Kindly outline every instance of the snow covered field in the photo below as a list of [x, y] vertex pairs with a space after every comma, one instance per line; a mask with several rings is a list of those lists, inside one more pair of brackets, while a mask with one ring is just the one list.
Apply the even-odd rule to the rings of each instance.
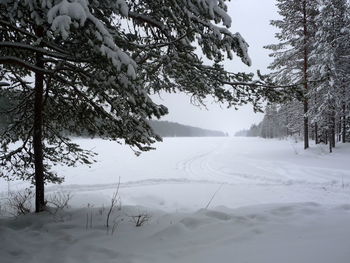
[[[83, 166], [74, 168], [55, 167], [66, 179], [65, 184], [58, 186], [48, 186], [48, 195], [59, 191], [70, 192], [73, 196], [70, 204], [72, 208], [54, 215], [29, 215], [15, 219], [1, 219], [0, 224], [0, 238], [5, 245], [0, 246], [1, 262], [119, 262], [123, 263], [162, 262], [229, 262], [270, 263], [277, 262], [320, 263], [324, 262], [349, 263], [350, 254], [350, 146], [339, 144], [333, 154], [329, 154], [326, 147], [318, 145], [304, 152], [301, 144], [290, 141], [268, 140], [253, 138], [166, 138], [163, 143], [156, 144], [157, 150], [136, 157], [128, 147], [101, 140], [78, 139], [80, 144], [99, 153], [98, 162], [89, 168]], [[111, 235], [105, 232], [106, 211], [99, 207], [108, 207], [120, 177], [121, 210], [116, 210], [112, 215], [117, 230]], [[141, 227], [135, 227], [131, 217], [143, 213], [150, 215], [150, 220]], [[8, 188], [13, 191], [23, 188], [26, 184], [14, 182], [9, 185], [1, 181], [2, 196], [6, 196]], [[90, 217], [93, 223], [85, 224]]]

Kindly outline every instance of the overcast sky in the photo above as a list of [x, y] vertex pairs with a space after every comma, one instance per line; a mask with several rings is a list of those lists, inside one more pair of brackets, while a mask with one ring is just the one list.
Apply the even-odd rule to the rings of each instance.
[[[228, 12], [231, 17], [233, 22], [230, 29], [232, 33], [239, 32], [243, 36], [250, 46], [249, 53], [253, 63], [252, 67], [247, 67], [241, 62], [239, 58], [235, 58], [234, 60], [225, 62], [225, 66], [227, 70], [235, 72], [239, 71], [250, 72], [255, 72], [258, 68], [264, 73], [271, 60], [268, 56], [269, 52], [263, 49], [264, 45], [275, 43], [274, 35], [276, 31], [269, 23], [270, 19], [277, 19], [277, 11], [274, 0], [231, 0], [228, 4], [229, 8]], [[260, 122], [264, 114], [255, 114], [250, 106], [241, 107], [238, 111], [224, 107], [213, 103], [209, 98], [207, 102], [207, 109], [199, 108], [190, 104], [190, 98], [182, 94], [163, 94], [161, 98], [156, 98], [157, 102], [163, 104], [168, 107], [169, 111], [168, 115], [162, 118], [162, 120], [167, 120], [204, 128], [220, 130], [233, 134], [234, 132], [245, 128], [249, 128], [251, 124]]]

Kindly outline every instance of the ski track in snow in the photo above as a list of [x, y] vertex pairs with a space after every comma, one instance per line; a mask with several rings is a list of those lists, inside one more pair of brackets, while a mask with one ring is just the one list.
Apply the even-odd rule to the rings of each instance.
[[[222, 182], [216, 181], [218, 182], [213, 181], [201, 180], [191, 180], [184, 178], [171, 178], [167, 179], [151, 178], [149, 179], [126, 182], [119, 184], [119, 188], [123, 189], [124, 188], [129, 188], [160, 185], [171, 184], [222, 184]], [[72, 185], [56, 186], [52, 186], [48, 187], [47, 192], [53, 192], [59, 190], [71, 190], [76, 192], [83, 191], [87, 191], [106, 190], [110, 190], [117, 189], [118, 184], [94, 184], [90, 185], [80, 184], [70, 184]]]
[[[261, 161], [247, 158], [241, 161], [241, 164], [245, 166], [250, 166], [257, 170], [265, 172], [265, 174], [269, 174], [269, 176], [258, 175], [258, 174], [243, 173], [231, 171], [228, 167], [212, 167], [213, 157], [222, 150], [223, 146], [224, 145], [220, 144], [212, 150], [208, 152], [199, 154], [191, 158], [181, 161], [177, 165], [177, 169], [184, 171], [189, 178], [195, 178], [199, 176], [207, 175], [209, 183], [212, 179], [214, 183], [235, 184], [243, 184], [270, 185], [293, 185], [316, 186], [320, 187], [332, 185], [338, 185], [343, 183], [342, 179], [349, 177], [350, 171], [346, 171], [339, 169], [322, 168], [310, 166], [300, 166], [285, 162]], [[305, 179], [294, 179], [297, 175], [301, 175], [305, 177]]]

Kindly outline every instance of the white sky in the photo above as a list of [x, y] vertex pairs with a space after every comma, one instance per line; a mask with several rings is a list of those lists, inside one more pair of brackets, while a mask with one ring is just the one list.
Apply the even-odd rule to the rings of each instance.
[[[269, 20], [278, 18], [275, 0], [231, 0], [228, 4], [229, 8], [228, 12], [233, 20], [232, 25], [230, 29], [232, 33], [239, 32], [243, 36], [250, 46], [249, 53], [253, 63], [252, 67], [247, 67], [241, 62], [239, 58], [235, 58], [234, 60], [225, 62], [226, 69], [235, 72], [255, 72], [259, 68], [263, 73], [267, 71], [267, 67], [272, 59], [268, 57], [269, 51], [262, 49], [264, 45], [276, 43], [274, 36], [276, 29], [269, 24]], [[236, 131], [250, 127], [251, 124], [260, 122], [264, 114], [255, 114], [250, 105], [241, 108], [237, 111], [213, 103], [209, 98], [207, 102], [207, 109], [199, 108], [190, 104], [190, 98], [183, 94], [164, 94], [159, 98], [155, 98], [155, 101], [168, 107], [169, 111], [168, 115], [161, 119], [199, 127], [224, 131], [232, 134]]]

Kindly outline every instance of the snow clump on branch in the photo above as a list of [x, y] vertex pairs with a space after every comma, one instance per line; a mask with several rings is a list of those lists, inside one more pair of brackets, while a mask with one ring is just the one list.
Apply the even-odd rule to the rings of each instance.
[[[135, 62], [130, 58], [128, 54], [121, 50], [115, 43], [112, 36], [108, 31], [103, 23], [92, 14], [89, 9], [89, 4], [87, 0], [77, 0], [70, 2], [66, 0], [62, 0], [51, 8], [48, 12], [47, 17], [48, 21], [51, 25], [51, 29], [55, 32], [61, 35], [64, 40], [68, 39], [70, 32], [70, 27], [74, 21], [78, 21], [80, 27], [83, 27], [88, 20], [94, 24], [96, 30], [95, 35], [98, 40], [102, 42], [99, 48], [100, 52], [112, 61], [113, 64], [119, 72], [124, 64], [127, 68], [127, 75], [133, 79], [136, 79], [136, 70], [137, 66]], [[128, 14], [128, 9], [124, 0], [118, 0], [116, 4], [118, 7], [122, 15], [127, 16]], [[47, 1], [44, 2], [49, 6], [52, 6]]]

